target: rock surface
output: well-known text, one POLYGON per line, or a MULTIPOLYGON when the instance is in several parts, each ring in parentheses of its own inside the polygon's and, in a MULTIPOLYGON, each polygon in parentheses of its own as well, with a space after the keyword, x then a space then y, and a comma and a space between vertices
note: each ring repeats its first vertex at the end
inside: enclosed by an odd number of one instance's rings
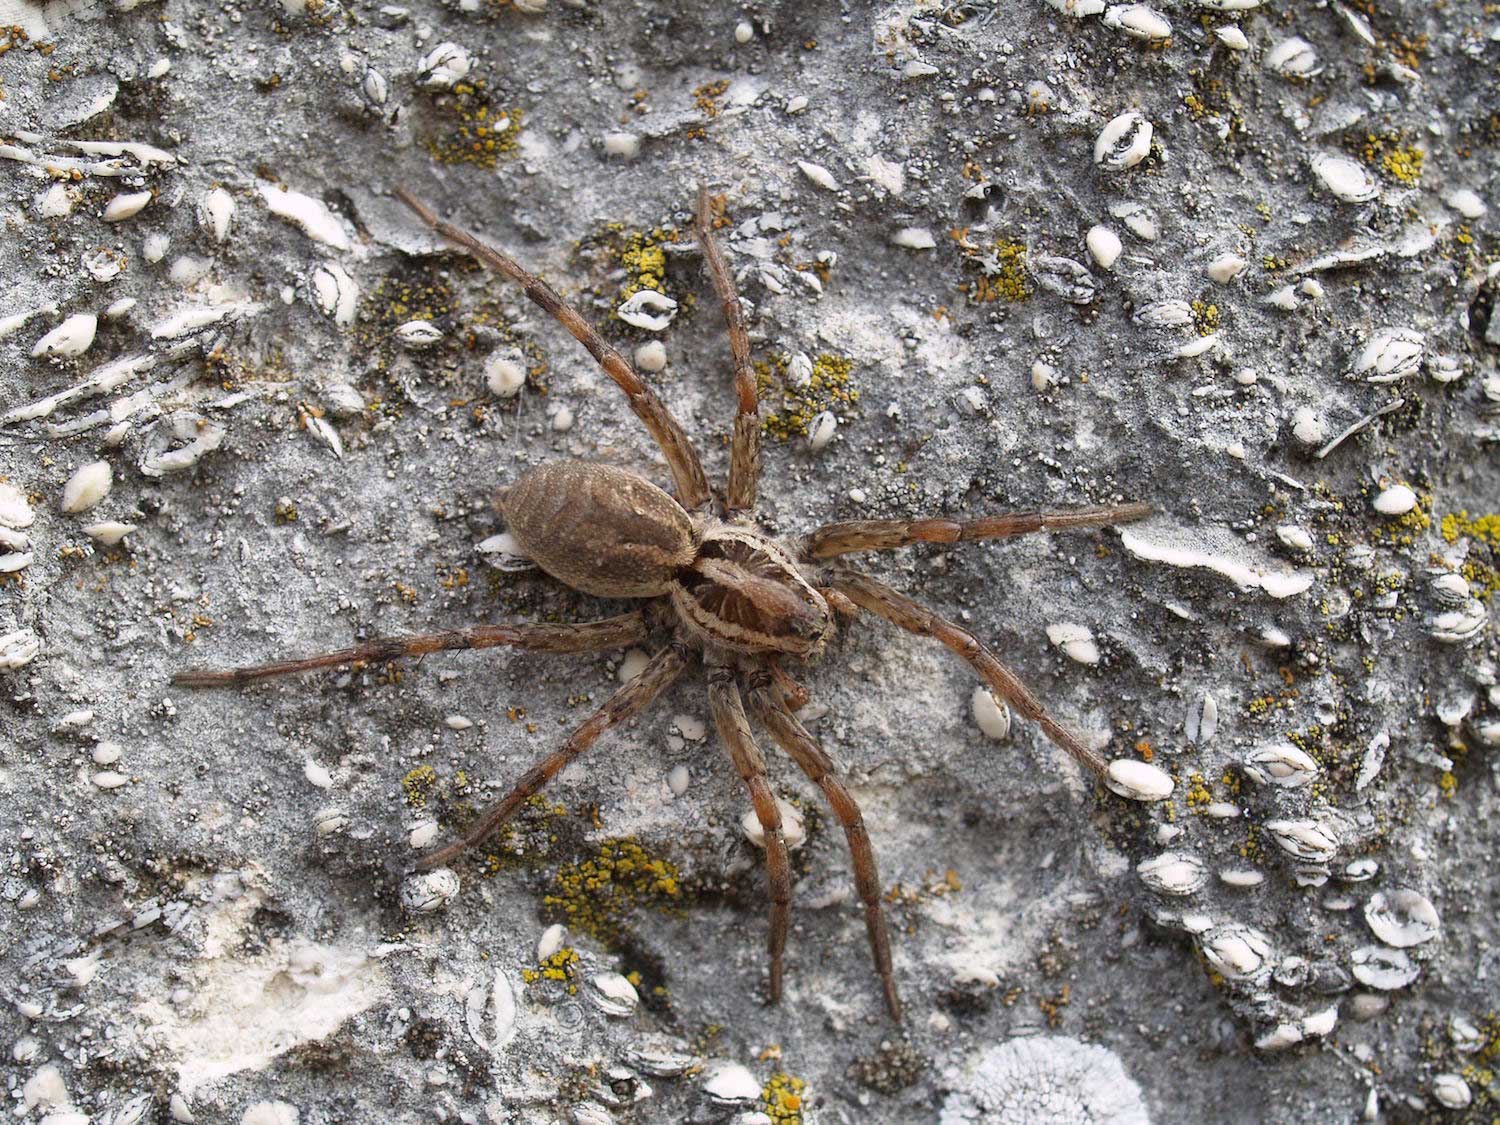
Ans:
POLYGON ((863 5, 427 0, 405 3, 0 2, 0 578, 0 1063, 17 1110, 94 1121, 1003 1121, 1002 1078, 1023 1075, 1028 1106, 1123 1106, 1108 1120, 1303 1122, 1496 1110, 1497 638, 1491 610, 1500 581, 1499 121, 1493 99, 1500 17, 1485 3, 1100 5, 1082 1, 863 5), (850 623, 803 679, 815 700, 804 717, 845 770, 877 849, 907 1021, 885 1019, 840 831, 813 786, 767 746, 776 791, 802 815, 784 1003, 766 1006, 764 856, 741 827, 748 802, 714 735, 700 672, 569 768, 495 840, 448 870, 413 876, 417 854, 449 838, 608 697, 644 657, 445 653, 210 692, 172 687, 171 675, 481 622, 585 620, 620 611, 527 570, 490 501, 530 465, 594 458, 669 483, 662 458, 587 353, 512 287, 432 236, 388 193, 400 184, 544 275, 645 370, 720 478, 734 402, 723 322, 690 232, 700 183, 744 299, 766 423, 763 522, 790 535, 832 519, 944 516, 1143 500, 1158 514, 1129 528, 897 551, 867 559, 870 570, 976 631, 1108 758, 1148 759, 1173 779, 1168 800, 1140 805, 1093 783, 1026 720, 975 709, 972 674, 937 645, 869 620, 850 623), (110 471, 88 511, 65 512, 64 486, 96 461, 110 471), (1049 1065, 1036 1035, 1058 1036, 1077 1059, 1049 1065))

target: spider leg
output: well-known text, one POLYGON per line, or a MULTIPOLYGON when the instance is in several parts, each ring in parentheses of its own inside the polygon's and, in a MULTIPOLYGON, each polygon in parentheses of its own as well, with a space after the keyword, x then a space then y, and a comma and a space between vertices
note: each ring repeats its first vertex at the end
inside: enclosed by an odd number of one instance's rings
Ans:
POLYGON ((881 979, 887 1007, 894 1023, 902 1021, 902 1009, 893 972, 889 938, 881 900, 881 884, 873 848, 859 807, 839 776, 835 765, 816 740, 791 713, 784 698, 772 683, 751 684, 750 701, 759 721, 813 783, 821 789, 828 804, 844 830, 853 867, 857 892, 864 906, 866 927, 875 969, 881 979))
POLYGON ((525 773, 503 799, 490 806, 462 838, 422 857, 417 863, 417 869, 428 870, 448 863, 482 841, 506 822, 527 799, 539 791, 553 778, 606 732, 642 711, 686 669, 688 661, 688 651, 685 646, 675 643, 657 652, 639 674, 619 689, 593 714, 571 734, 563 746, 549 754, 525 773))
POLYGON ((1086 507, 1062 511, 1012 513, 964 521, 940 518, 921 520, 860 520, 831 523, 820 527, 803 538, 800 556, 804 561, 828 558, 852 552, 894 549, 920 542, 948 543, 1010 537, 1041 531, 1056 531, 1109 526, 1147 518, 1152 512, 1150 505, 1142 503, 1086 507))
POLYGON ((831 583, 861 607, 912 633, 937 639, 970 665, 992 690, 1005 699, 1023 716, 1038 724, 1051 740, 1102 781, 1108 771, 1106 762, 1050 714, 1038 698, 1001 659, 971 632, 927 609, 908 597, 866 575, 850 570, 839 570, 831 583))
POLYGON ((442 219, 406 189, 397 186, 392 193, 430 227, 451 242, 457 244, 522 287, 527 297, 558 321, 587 349, 604 372, 626 393, 631 408, 659 446, 672 473, 680 503, 691 512, 708 504, 711 492, 695 448, 666 405, 617 350, 607 343, 588 322, 545 282, 530 273, 504 253, 470 232, 442 219))
POLYGON ((748 336, 732 274, 711 232, 708 190, 700 186, 697 197, 696 234, 725 317, 734 368, 734 386, 737 399, 727 491, 727 507, 730 518, 754 508, 760 467, 760 425, 756 379, 750 361, 748 336))
POLYGON ((594 622, 555 624, 482 625, 436 633, 384 638, 309 657, 220 670, 189 670, 175 674, 172 683, 184 687, 239 686, 269 678, 358 662, 381 662, 446 650, 477 649, 504 646, 554 653, 591 652, 632 645, 644 639, 648 629, 644 615, 638 611, 594 622))
POLYGON ((770 655, 765 658, 765 664, 780 693, 790 710, 795 711, 800 710, 806 706, 810 700, 810 692, 787 673, 775 655, 770 655))
POLYGON ((774 1004, 782 999, 783 959, 790 921, 791 879, 788 849, 783 835, 781 814, 767 778, 764 758, 752 737, 733 670, 729 665, 717 664, 708 671, 710 703, 717 729, 734 766, 745 784, 764 834, 768 888, 771 900, 771 913, 768 949, 770 960, 770 1000, 774 1004))

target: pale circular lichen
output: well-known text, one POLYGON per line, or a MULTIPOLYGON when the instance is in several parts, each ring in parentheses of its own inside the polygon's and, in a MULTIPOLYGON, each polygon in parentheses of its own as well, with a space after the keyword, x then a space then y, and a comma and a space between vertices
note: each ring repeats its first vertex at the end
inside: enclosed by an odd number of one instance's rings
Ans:
POLYGON ((950 1094, 943 1106, 939 1125, 1149 1125, 1149 1116, 1139 1089, 1125 1071, 1118 1057, 1108 1049, 1061 1036, 1010 1039, 981 1053, 971 1064, 964 1087, 950 1094))

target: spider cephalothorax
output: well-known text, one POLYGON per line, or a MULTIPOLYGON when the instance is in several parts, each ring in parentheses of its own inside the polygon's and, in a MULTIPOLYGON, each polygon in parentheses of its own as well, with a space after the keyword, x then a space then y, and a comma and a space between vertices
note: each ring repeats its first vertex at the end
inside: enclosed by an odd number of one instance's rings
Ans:
POLYGON ((781 663, 820 657, 835 628, 834 611, 853 618, 862 610, 941 642, 972 666, 988 686, 1116 793, 1142 800, 1162 799, 1172 790, 1167 774, 1138 762, 1107 762, 1058 722, 1000 658, 971 632, 836 559, 854 552, 1112 525, 1149 514, 1143 504, 1118 504, 1047 513, 1017 513, 976 519, 864 520, 827 524, 800 538, 775 539, 761 531, 754 518, 760 463, 758 401, 747 336, 732 278, 710 232, 708 197, 699 192, 696 232, 728 325, 737 401, 728 478, 722 496, 713 494, 691 440, 639 374, 547 285, 477 237, 440 219, 414 197, 399 188, 394 194, 440 234, 513 280, 589 350, 657 442, 673 477, 676 497, 633 472, 593 462, 558 462, 531 469, 500 495, 499 506, 522 549, 549 575, 587 594, 640 601, 635 611, 588 623, 480 625, 433 634, 377 640, 318 656, 217 672, 182 672, 174 681, 187 686, 245 684, 272 676, 362 661, 380 661, 444 650, 506 645, 551 652, 594 652, 636 644, 655 631, 670 633, 646 666, 475 822, 463 838, 422 857, 424 869, 447 863, 492 833, 535 793, 608 730, 643 710, 696 660, 705 664, 714 723, 763 829, 771 913, 769 946, 771 999, 780 999, 792 885, 780 811, 751 731, 741 686, 760 725, 821 791, 846 836, 873 956, 891 1016, 901 1018, 875 860, 861 814, 827 754, 796 717, 808 697, 781 663))

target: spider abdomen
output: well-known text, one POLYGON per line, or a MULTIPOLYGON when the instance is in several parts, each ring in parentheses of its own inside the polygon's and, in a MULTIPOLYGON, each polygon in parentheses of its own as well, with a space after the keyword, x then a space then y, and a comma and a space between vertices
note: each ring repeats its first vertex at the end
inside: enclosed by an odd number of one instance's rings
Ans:
POLYGON ((662 489, 629 471, 590 462, 566 461, 545 464, 526 473, 505 493, 501 505, 510 531, 539 568, 571 587, 596 596, 634 598, 668 593, 675 573, 692 562, 697 552, 693 523, 681 506, 662 489))

